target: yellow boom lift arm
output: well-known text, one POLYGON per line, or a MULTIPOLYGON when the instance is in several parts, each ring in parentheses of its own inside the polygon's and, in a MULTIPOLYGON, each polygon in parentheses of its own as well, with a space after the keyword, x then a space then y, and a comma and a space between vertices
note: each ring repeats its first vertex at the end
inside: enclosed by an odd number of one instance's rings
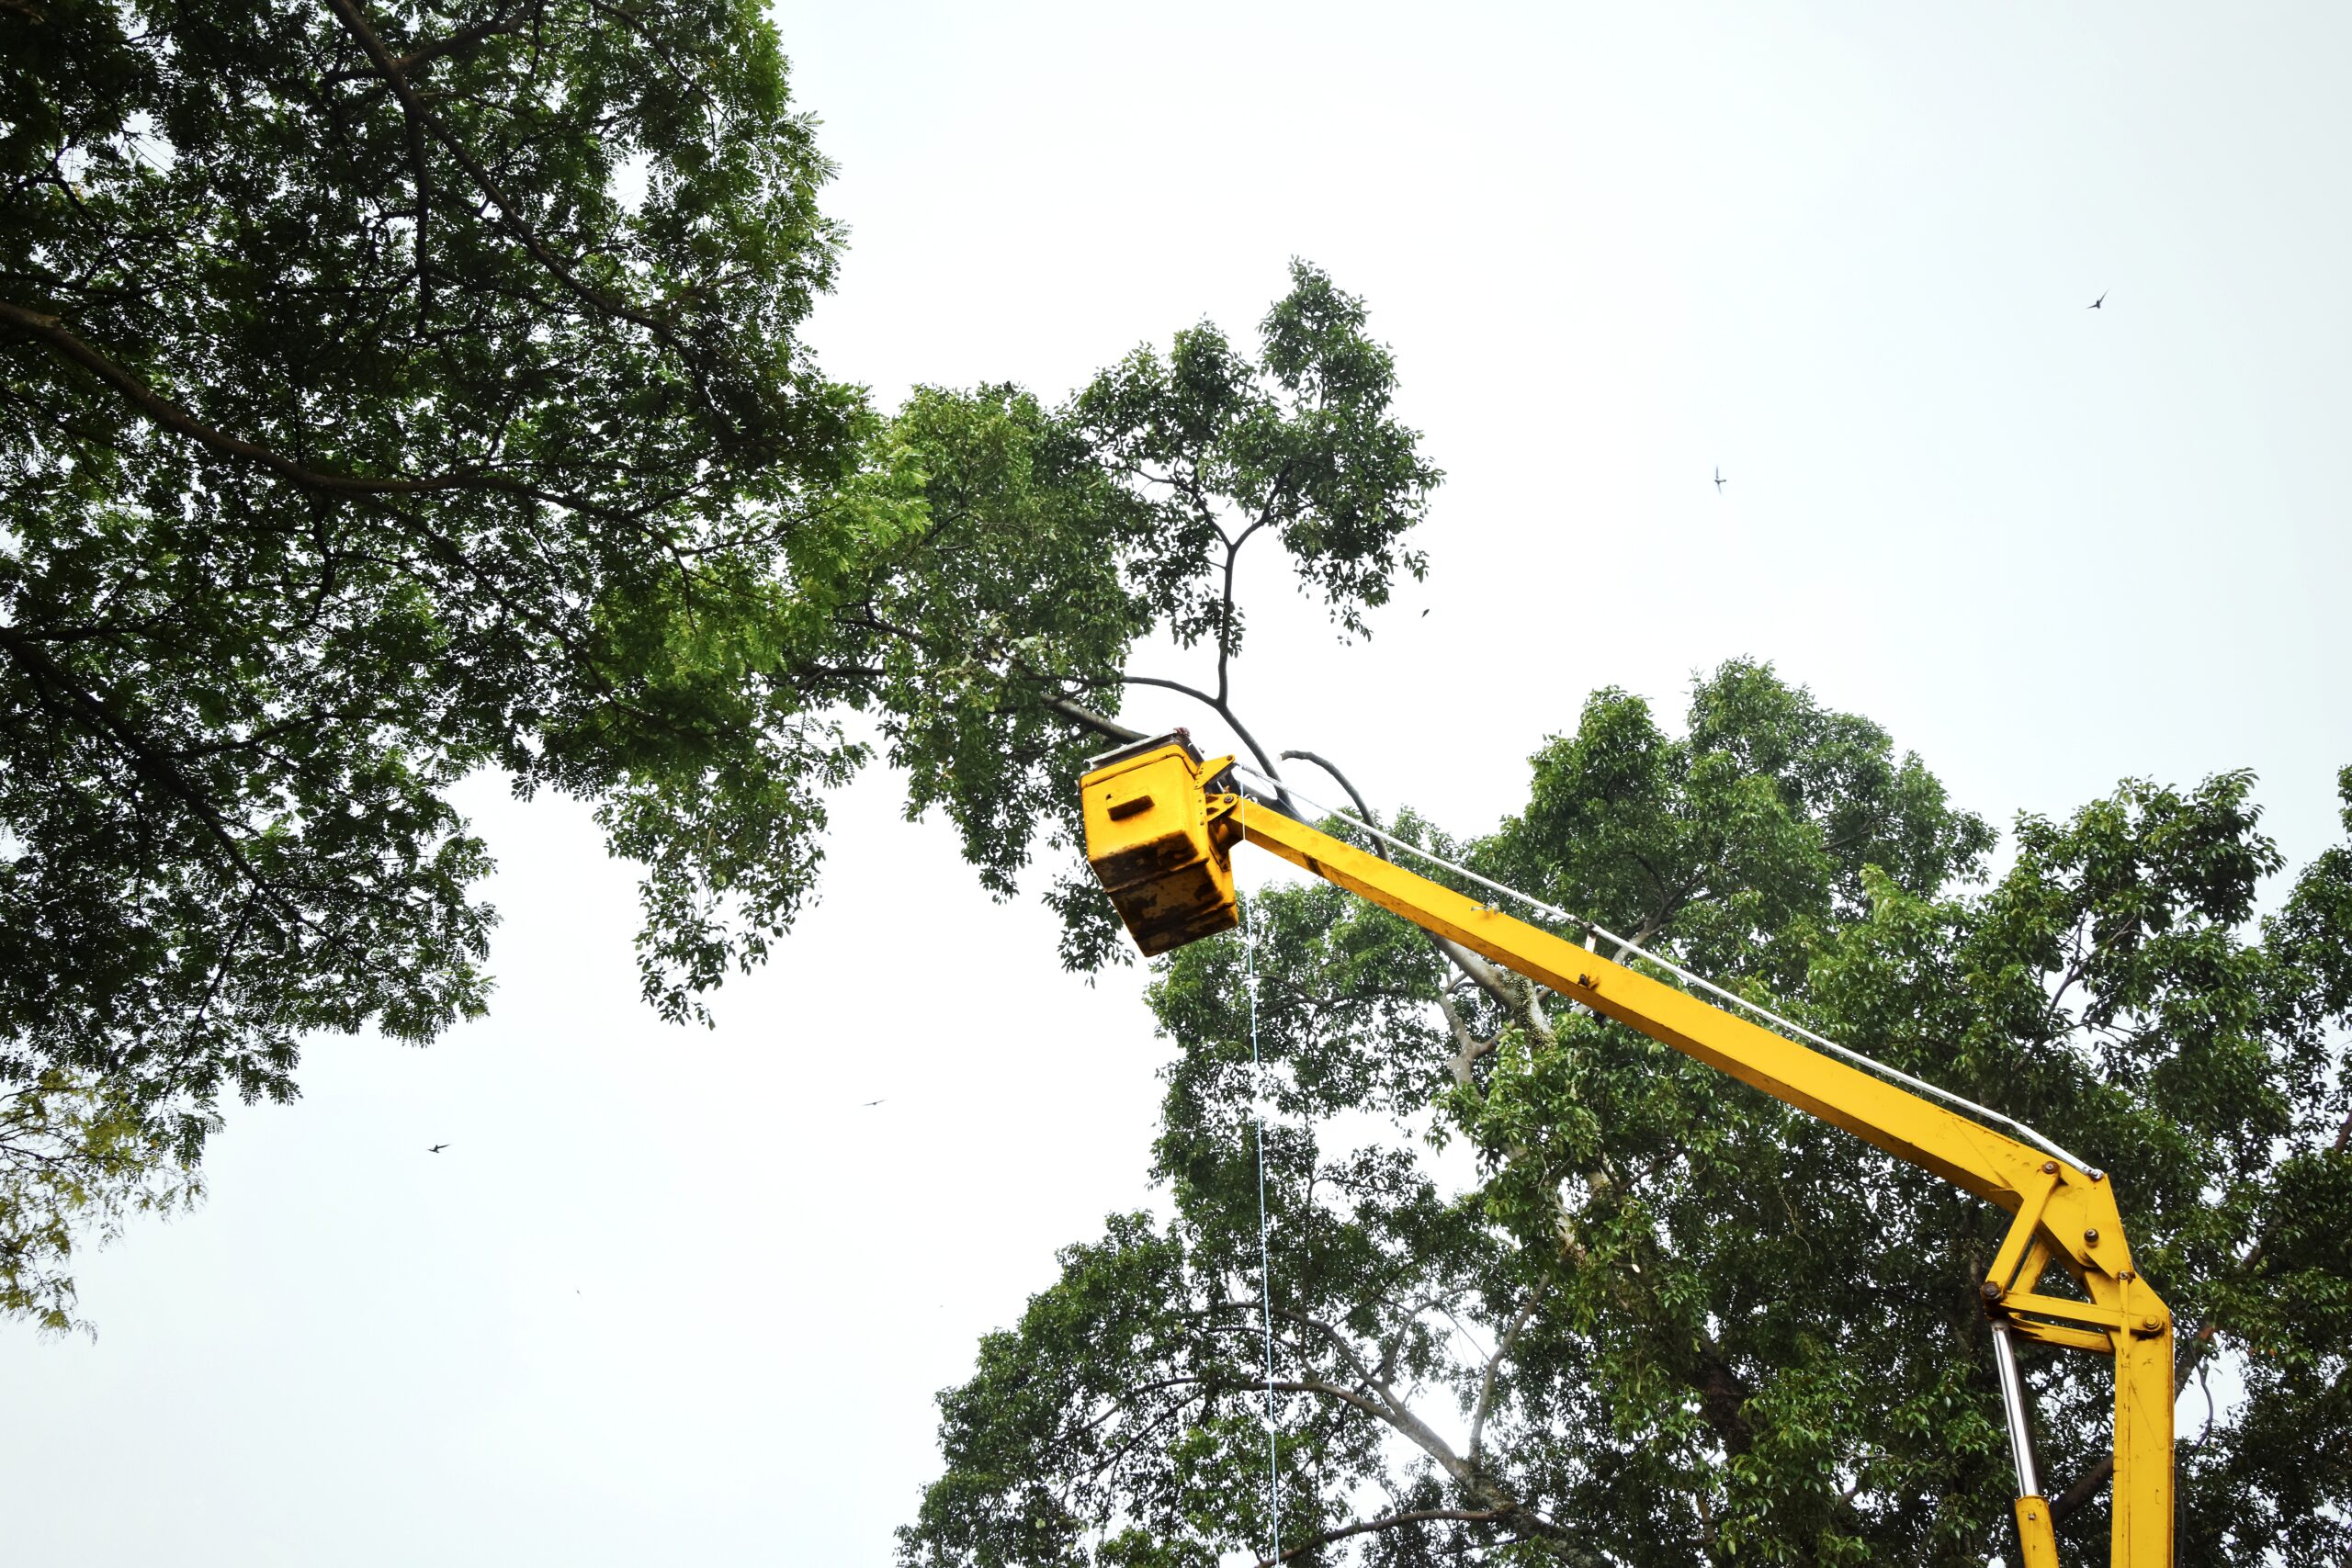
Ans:
POLYGON ((2133 1266, 2109 1181, 1900 1087, 1321 832, 1238 790, 1227 757, 1204 761, 1181 731, 1101 757, 1082 782, 1087 856, 1144 953, 1152 955, 1238 924, 1230 850, 1245 840, 1600 1014, 1617 1021, 1996 1204, 2016 1217, 1979 1291, 1991 1325, 1996 1368, 2019 1480, 2016 1517, 2025 1568, 2057 1568, 2050 1510, 2038 1482, 2012 1335, 2114 1359, 2111 1568, 2173 1568, 2173 1330, 2170 1312, 2133 1266), (2053 1262, 2078 1282, 2086 1300, 2038 1293, 2035 1285, 2053 1262))

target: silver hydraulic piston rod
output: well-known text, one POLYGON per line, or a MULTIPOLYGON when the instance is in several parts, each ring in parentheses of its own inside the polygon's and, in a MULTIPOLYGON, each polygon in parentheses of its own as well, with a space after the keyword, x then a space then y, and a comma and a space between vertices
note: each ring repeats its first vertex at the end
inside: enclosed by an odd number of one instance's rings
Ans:
POLYGON ((2021 1496, 2040 1496, 2041 1490, 2036 1471, 2021 1381, 2008 1323, 1996 1321, 1990 1325, 1997 1379, 2021 1496))

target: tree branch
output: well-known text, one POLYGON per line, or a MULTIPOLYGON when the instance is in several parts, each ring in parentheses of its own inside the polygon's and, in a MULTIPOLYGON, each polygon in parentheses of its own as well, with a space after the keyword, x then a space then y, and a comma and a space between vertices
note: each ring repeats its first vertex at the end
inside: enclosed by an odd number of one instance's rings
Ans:
MULTIPOLYGON (((421 326, 431 308, 431 282, 426 259, 426 243, 433 191, 427 161, 424 124, 418 113, 409 112, 403 118, 405 141, 415 193, 414 224, 412 236, 419 298, 419 321, 421 326)), ((375 73, 391 85, 406 107, 416 103, 409 89, 405 71, 457 45, 456 40, 396 60, 381 51, 379 39, 378 50, 370 51, 377 66, 375 73)), ((493 25, 486 23, 460 31, 459 39, 468 32, 485 37, 493 25)), ((357 20, 356 13, 346 13, 346 27, 357 20)))
MULTIPOLYGON (((523 18, 519 13, 471 24, 445 38, 422 46, 390 62, 392 68, 404 75, 435 60, 494 36, 523 31, 523 18)), ((383 78, 382 69, 372 64, 368 69, 346 69, 331 72, 321 78, 321 85, 335 85, 347 81, 383 78)))
POLYGON ((1466 1492, 1507 1515, 1526 1532, 1558 1539, 1561 1528, 1510 1494, 1455 1452, 1436 1431, 1412 1411, 1385 1381, 1364 1367, 1347 1339, 1334 1326, 1293 1311, 1275 1308, 1272 1314, 1317 1331, 1330 1340, 1373 1397, 1318 1379, 1303 1379, 1294 1383, 1272 1382, 1277 1390, 1317 1393, 1339 1400, 1383 1423, 1420 1448, 1466 1492))
POLYGON ((441 494, 455 491, 485 491, 563 509, 659 536, 642 513, 602 504, 575 494, 541 489, 508 477, 474 468, 462 468, 424 478, 395 478, 345 474, 309 468, 277 452, 207 424, 65 328, 58 319, 0 299, 0 323, 44 344, 63 359, 83 368, 161 427, 214 451, 251 461, 296 485, 318 494, 366 498, 441 494))
POLYGON ((586 283, 546 246, 515 201, 447 126, 424 105, 401 72, 383 41, 351 0, 326 0, 329 6, 391 86, 405 112, 439 141, 496 209, 504 225, 539 265, 572 294, 607 315, 645 328, 681 356, 707 406, 718 412, 693 366, 693 357, 668 321, 586 283))
POLYGON ((1458 1087, 1468 1089, 1474 1082, 1473 1072, 1476 1063, 1495 1049, 1496 1042, 1490 1039, 1481 1039, 1474 1034, 1452 999, 1449 987, 1439 991, 1438 1004, 1457 1048, 1449 1062, 1449 1070, 1458 1087))
POLYGON ((368 495, 431 493, 469 487, 508 488, 485 482, 485 475, 453 475, 424 479, 386 479, 331 473, 309 468, 274 451, 209 426, 76 336, 55 318, 0 300, 0 323, 41 342, 112 389, 157 424, 220 453, 246 458, 305 488, 327 493, 368 495))
MULTIPOLYGON (((1355 785, 1336 765, 1318 754, 1302 750, 1285 750, 1280 754, 1283 759, 1306 761, 1321 769, 1339 784, 1355 807, 1360 819, 1367 825, 1377 828, 1377 817, 1355 785)), ((1385 861, 1394 862, 1386 845, 1377 838, 1369 838, 1371 852, 1385 861)))
POLYGON ((1406 1512, 1324 1531, 1282 1551, 1278 1557, 1261 1559, 1256 1568, 1274 1568, 1277 1564, 1288 1562, 1321 1547, 1355 1536, 1396 1528, 1409 1524, 1437 1521, 1455 1521, 1479 1523, 1503 1522, 1510 1517, 1505 1510, 1429 1509, 1406 1512))
POLYGON ((244 849, 220 813, 168 759, 157 753, 140 735, 82 687, 33 640, 8 627, 0 627, 0 644, 37 682, 49 688, 122 748, 135 772, 147 777, 186 806, 204 835, 214 840, 241 879, 294 926, 316 931, 311 918, 294 905, 246 859, 244 849))
POLYGON ((1131 728, 1065 697, 1049 694, 1043 698, 1044 705, 1062 716, 1113 740, 1130 743, 1148 739, 1144 733, 1131 728))
POLYGON ((1165 678, 1124 674, 1100 682, 1080 683, 1144 685, 1171 690, 1197 700, 1219 715, 1257 761, 1259 770, 1273 782, 1282 809, 1295 818, 1297 811, 1272 758, 1227 703, 1188 684, 1165 678))
POLYGON ((1539 1283, 1524 1306, 1509 1325, 1486 1366, 1482 1377, 1480 1392, 1475 1409, 1468 1448, 1468 1461, 1474 1469, 1479 1468, 1482 1452, 1483 1429, 1490 1413, 1497 1386, 1498 1370, 1541 1303, 1546 1292, 1546 1283, 1539 1283))
POLYGON ((1229 697, 1228 666, 1234 645, 1232 625, 1235 604, 1234 580, 1238 552, 1250 536, 1266 525, 1269 516, 1261 515, 1238 536, 1227 541, 1218 620, 1217 704, 1221 707, 1229 697))

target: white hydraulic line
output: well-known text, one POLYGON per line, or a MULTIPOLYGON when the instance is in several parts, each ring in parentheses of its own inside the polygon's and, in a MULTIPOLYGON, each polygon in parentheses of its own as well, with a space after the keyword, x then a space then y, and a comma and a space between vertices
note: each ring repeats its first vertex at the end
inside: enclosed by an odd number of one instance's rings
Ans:
POLYGON ((1823 1049, 1859 1066, 1974 1116, 2007 1127, 2037 1147, 2067 1162, 2096 1179, 2105 1173, 2023 1122, 1850 1049, 1714 983, 1598 925, 1389 834, 1347 812, 1335 809, 1307 796, 1295 785, 1272 779, 1246 764, 1235 762, 1234 771, 1284 791, 1296 801, 1362 830, 1381 841, 1585 932, 1588 946, 1597 938, 1618 944, 1621 955, 1631 953, 1736 1008, 1767 1021, 1781 1032, 1823 1049))

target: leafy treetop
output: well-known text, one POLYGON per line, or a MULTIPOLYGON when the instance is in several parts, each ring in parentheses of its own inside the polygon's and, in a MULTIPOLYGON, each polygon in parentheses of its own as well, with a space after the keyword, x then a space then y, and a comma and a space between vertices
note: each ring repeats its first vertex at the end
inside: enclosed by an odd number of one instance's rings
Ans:
MULTIPOLYGON (((1269 529, 1349 626, 1419 559, 1402 543, 1435 479, 1388 410, 1393 370, 1356 301, 1301 263, 1253 354, 1202 326, 1181 335, 1170 364, 1215 363, 1215 385, 1147 384, 1140 353, 1059 409, 1012 388, 922 391, 894 418, 817 367, 800 327, 838 266, 841 234, 817 203, 829 174, 764 9, 749 0, 621 6, 587 0, 48 1, 0 6, 0 1181, 31 1206, 0 1225, 4 1279, 53 1320, 71 1299, 42 1166, 63 1160, 127 1201, 122 1166, 187 1175, 225 1095, 290 1097, 303 1037, 365 1027, 419 1043, 488 1006, 487 851, 447 801, 450 785, 481 769, 593 803, 612 851, 641 867, 643 992, 665 1018, 697 1019, 724 977, 763 959, 815 886, 827 797, 880 750, 909 773, 911 810, 945 809, 990 887, 1008 891, 1038 840, 1064 832, 1066 782, 1118 697, 1131 646, 1156 624, 1234 640, 1224 552, 1198 531, 1269 529)), ((1068 883, 1077 959, 1102 953, 1101 910, 1068 883)))

